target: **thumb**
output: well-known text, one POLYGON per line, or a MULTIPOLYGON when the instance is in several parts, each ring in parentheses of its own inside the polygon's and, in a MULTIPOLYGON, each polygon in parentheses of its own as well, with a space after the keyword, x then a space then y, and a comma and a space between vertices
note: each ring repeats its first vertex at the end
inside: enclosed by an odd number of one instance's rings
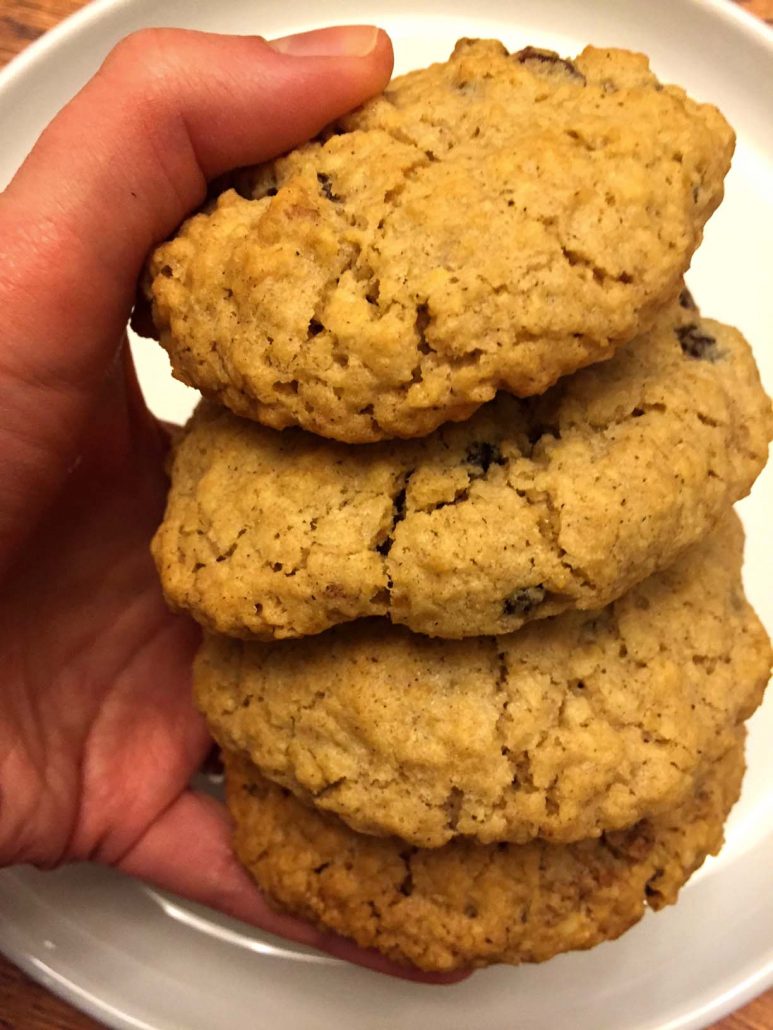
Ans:
POLYGON ((185 790, 147 829, 137 842, 114 865, 125 873, 285 938, 320 949, 345 960, 390 975, 425 983, 452 984, 464 979, 469 975, 465 970, 448 973, 425 973, 412 967, 398 965, 376 952, 359 947, 351 941, 317 929, 296 917, 273 910, 235 858, 230 844, 231 824, 224 806, 209 796, 185 790))
POLYGON ((128 37, 113 50, 97 74, 49 126, 0 200, 0 449, 13 489, 13 504, 43 503, 55 487, 88 415, 87 402, 111 362, 133 301, 136 281, 148 250, 168 235, 205 196, 207 180, 231 168, 268 159, 316 133, 328 122, 383 88, 391 72, 392 48, 386 35, 371 26, 350 26, 307 33, 270 44, 258 37, 221 36, 177 30, 146 30, 128 37))

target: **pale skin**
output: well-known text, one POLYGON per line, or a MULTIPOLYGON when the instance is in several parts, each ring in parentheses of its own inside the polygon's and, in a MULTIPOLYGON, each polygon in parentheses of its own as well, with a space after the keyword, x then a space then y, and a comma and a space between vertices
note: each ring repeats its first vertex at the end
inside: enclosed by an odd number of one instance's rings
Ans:
POLYGON ((171 615, 164 605, 147 545, 164 509, 167 432, 144 407, 123 334, 145 257, 204 197, 206 181, 230 168, 264 160, 311 136, 328 122, 385 87, 392 68, 389 37, 367 26, 306 33, 271 45, 257 37, 225 37, 169 30, 142 31, 119 44, 93 79, 48 127, 0 201, 0 866, 27 862, 46 869, 78 859, 103 863, 292 939, 381 971, 426 981, 452 982, 460 976, 429 976, 404 970, 357 946, 272 910, 231 855, 229 818, 221 805, 187 786, 211 745, 205 726, 191 703, 191 662, 199 634, 189 619, 171 615))

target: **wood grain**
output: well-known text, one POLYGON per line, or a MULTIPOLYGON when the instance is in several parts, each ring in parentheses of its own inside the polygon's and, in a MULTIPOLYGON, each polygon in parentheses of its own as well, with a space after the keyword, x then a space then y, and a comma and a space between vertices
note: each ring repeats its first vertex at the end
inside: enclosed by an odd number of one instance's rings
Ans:
MULTIPOLYGON (((98 1030, 99 1024, 74 1009, 31 980, 0 954, 0 1030, 98 1030)), ((83 5, 83 0, 0 0, 0 67, 29 43, 69 14, 83 5)), ((739 1011, 716 1024, 713 1030, 773 1030, 773 991, 769 991, 739 1011)), ((773 25, 773 0, 736 0, 742 7, 773 25)))
POLYGON ((737 0, 740 6, 773 26, 773 0, 737 0))
POLYGON ((56 997, 43 987, 35 983, 0 955, 0 1030, 68 1030, 99 1030, 100 1025, 56 997))
POLYGON ((0 4, 0 67, 25 46, 75 10, 84 5, 82 0, 3 0, 0 4))

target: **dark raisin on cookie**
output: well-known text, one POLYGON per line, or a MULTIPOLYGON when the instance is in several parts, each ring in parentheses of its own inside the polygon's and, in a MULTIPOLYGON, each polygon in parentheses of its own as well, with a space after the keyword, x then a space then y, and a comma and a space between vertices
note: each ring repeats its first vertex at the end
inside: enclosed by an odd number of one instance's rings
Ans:
POLYGON ((341 198, 333 192, 330 182, 330 178, 327 174, 319 172, 317 175, 317 179, 323 194, 327 199, 333 202, 339 202, 341 198))
POLYGON ((503 604, 503 613, 508 616, 516 615, 521 616, 529 613, 543 602, 546 592, 543 586, 539 585, 517 589, 505 598, 503 604))
POLYGON ((573 76, 585 82, 585 78, 572 62, 560 57, 556 52, 529 46, 513 54, 513 57, 520 63, 535 62, 543 64, 556 65, 561 66, 573 76))
POLYGON ((694 311, 698 310, 697 305, 690 291, 687 287, 684 287, 680 293, 679 298, 679 303, 682 308, 686 310, 694 311))
POLYGON ((716 361, 719 356, 715 337, 701 330, 697 324, 677 327, 676 332, 683 353, 688 357, 699 360, 716 361))
POLYGON ((385 557, 389 554, 393 543, 395 530, 398 524, 405 518, 406 508, 407 483, 413 470, 406 475, 405 484, 393 499, 393 504, 392 523, 387 536, 382 542, 376 545, 376 551, 385 557))
POLYGON ((505 460, 498 446, 485 441, 474 443, 468 447, 465 457, 465 463, 477 466, 483 474, 486 474, 492 464, 503 465, 505 460))

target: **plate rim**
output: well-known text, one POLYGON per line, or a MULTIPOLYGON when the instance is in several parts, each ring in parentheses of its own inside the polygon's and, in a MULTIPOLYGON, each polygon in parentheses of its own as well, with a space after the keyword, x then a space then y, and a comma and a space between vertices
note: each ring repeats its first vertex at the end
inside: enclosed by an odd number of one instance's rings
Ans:
MULTIPOLYGON (((15 944, 12 937, 20 935, 12 929, 10 935, 6 925, 6 938, 0 937, 0 953, 13 962, 28 976, 80 1011, 98 1020, 112 1030, 159 1030, 159 1025, 117 1009, 109 1000, 98 997, 75 981, 71 976, 56 969, 53 964, 26 951, 21 941, 15 944)), ((662 1022, 642 1024, 637 1030, 704 1030, 723 1018, 741 1008, 773 985, 773 943, 766 953, 762 953, 754 968, 738 981, 697 1007, 662 1022)), ((14 880, 28 867, 12 867, 0 872, 0 877, 14 880)), ((758 846, 773 843, 773 829, 758 846)), ((649 912, 648 919, 658 918, 658 913, 649 912)), ((120 876, 113 870, 102 870, 110 875, 120 876)), ((340 960, 332 959, 334 965, 346 965, 340 960)), ((22 884, 22 889, 29 889, 26 884, 22 884)), ((378 974, 368 971, 373 977, 378 974)))

